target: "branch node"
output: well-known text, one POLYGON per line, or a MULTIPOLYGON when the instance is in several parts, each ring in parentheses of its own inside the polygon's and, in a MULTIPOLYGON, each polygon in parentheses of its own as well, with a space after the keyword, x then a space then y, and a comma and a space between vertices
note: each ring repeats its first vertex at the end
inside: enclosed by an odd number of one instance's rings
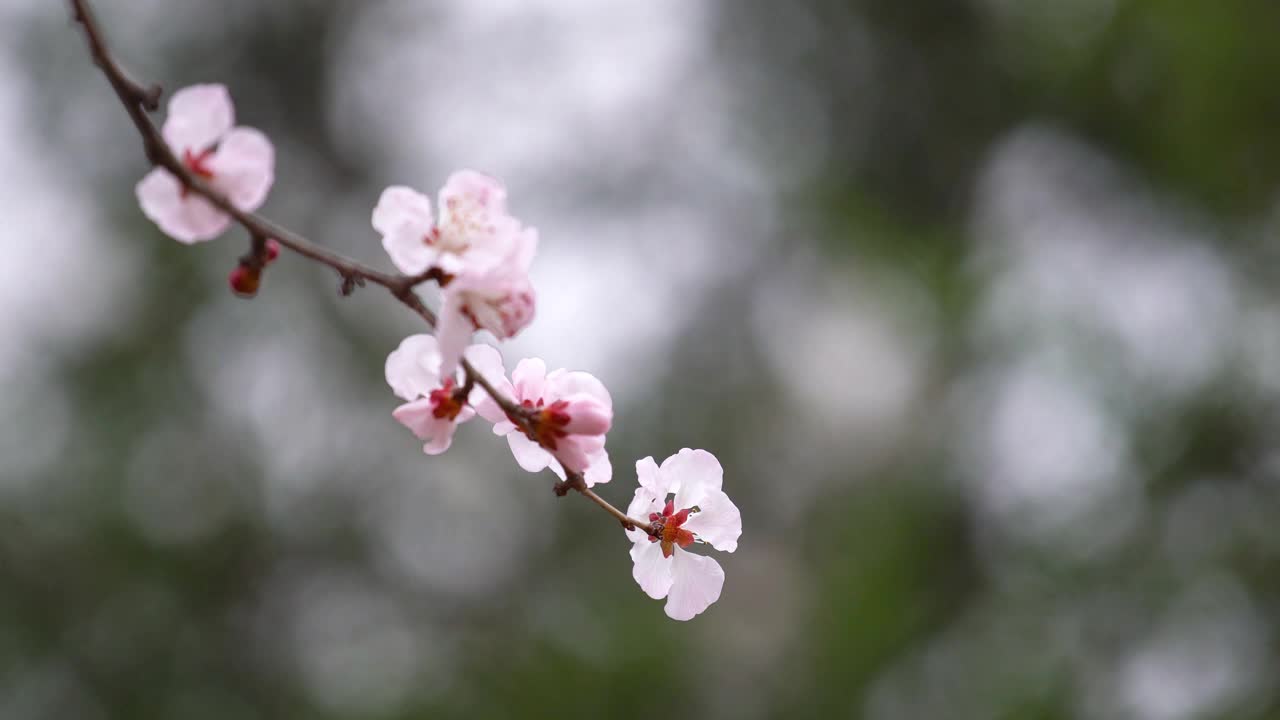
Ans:
POLYGON ((159 110, 160 102, 163 92, 161 85, 154 83, 142 90, 141 91, 138 98, 140 105, 146 110, 150 112, 155 112, 159 110))
POLYGON ((358 273, 339 269, 338 271, 342 279, 339 291, 341 296, 346 297, 351 295, 357 287, 365 287, 366 283, 364 277, 358 273))

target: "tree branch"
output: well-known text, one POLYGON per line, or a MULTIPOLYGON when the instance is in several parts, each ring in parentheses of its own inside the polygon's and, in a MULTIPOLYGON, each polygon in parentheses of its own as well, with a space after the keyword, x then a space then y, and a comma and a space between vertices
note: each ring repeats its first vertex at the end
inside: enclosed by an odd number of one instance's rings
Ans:
MULTIPOLYGON (((197 194, 228 215, 248 231, 258 254, 267 238, 273 238, 282 246, 304 257, 332 268, 341 276, 343 295, 351 294, 355 287, 371 283, 386 288, 392 296, 418 315, 434 330, 438 319, 414 291, 417 285, 431 280, 445 286, 452 278, 435 268, 414 276, 380 271, 314 243, 302 236, 258 214, 241 210, 187 167, 172 151, 147 113, 158 109, 162 91, 159 85, 144 86, 129 76, 109 51, 105 38, 86 0, 69 0, 74 21, 82 26, 92 59, 105 75, 142 139, 146 156, 152 165, 163 168, 179 180, 187 190, 197 194)), ((464 358, 461 362, 467 386, 479 385, 519 427, 532 433, 536 421, 525 409, 500 392, 464 358)), ((650 531, 649 524, 630 518, 589 489, 580 473, 569 472, 567 480, 557 483, 555 490, 561 497, 573 488, 621 521, 624 527, 650 531)))

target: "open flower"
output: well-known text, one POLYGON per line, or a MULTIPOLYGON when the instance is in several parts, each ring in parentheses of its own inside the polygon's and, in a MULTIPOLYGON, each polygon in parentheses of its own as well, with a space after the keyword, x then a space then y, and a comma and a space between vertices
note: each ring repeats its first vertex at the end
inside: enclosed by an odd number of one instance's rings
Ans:
MULTIPOLYGON (((396 395, 407 401, 393 411, 393 417, 410 429, 424 444, 424 453, 435 455, 448 450, 457 425, 470 419, 475 413, 473 406, 484 392, 478 387, 472 390, 469 398, 458 397, 458 375, 441 375, 440 370, 441 358, 436 340, 432 335, 418 334, 407 337, 387 358, 385 370, 387 381, 396 395)), ((466 357, 485 378, 503 377, 502 361, 498 352, 489 345, 475 345, 466 349, 466 357)))
POLYGON ((528 273, 537 245, 538 237, 535 229, 525 227, 511 237, 504 255, 495 261, 466 268, 443 287, 437 331, 446 372, 452 369, 462 351, 476 330, 486 330, 502 341, 516 335, 532 321, 535 311, 536 297, 528 273))
POLYGON ((481 269, 501 261, 507 254, 508 247, 521 230, 519 222, 506 213, 506 189, 495 179, 471 170, 463 170, 451 174, 439 195, 440 222, 435 222, 428 197, 407 186, 392 186, 384 190, 372 215, 372 225, 382 236, 383 246, 400 272, 415 276, 435 266, 449 274, 456 274, 468 269, 481 269))
MULTIPOLYGON (((274 148, 264 134, 252 128, 234 127, 234 109, 226 88, 219 84, 201 84, 178 90, 170 100, 168 116, 162 128, 163 137, 172 151, 196 177, 203 179, 237 208, 251 212, 261 206, 274 179, 274 148)), ((212 239, 226 230, 232 219, 199 195, 189 192, 178 179, 163 168, 155 168, 137 184, 136 193, 143 212, 168 235, 186 244, 212 239)))
POLYGON ((735 552, 742 528, 740 511, 722 490, 723 468, 709 451, 685 449, 664 460, 660 468, 650 456, 636 462, 639 485, 627 512, 628 517, 648 520, 652 531, 650 535, 639 529, 626 531, 634 544, 630 552, 634 564, 633 576, 644 592, 654 599, 667 598, 665 612, 675 620, 688 620, 701 613, 720 597, 725 577, 722 568, 713 558, 684 550, 697 541, 726 552, 735 552))
POLYGON ((612 402, 608 391, 598 379, 587 373, 560 369, 547 374, 544 361, 534 358, 521 360, 512 374, 514 385, 503 376, 494 383, 498 389, 524 408, 534 413, 534 428, 528 431, 511 420, 492 398, 486 396, 477 403, 478 414, 494 424, 494 434, 506 436, 514 456, 520 466, 531 473, 550 467, 560 479, 565 479, 565 468, 582 473, 587 486, 610 481, 612 470, 605 446, 605 436, 612 422, 612 402))

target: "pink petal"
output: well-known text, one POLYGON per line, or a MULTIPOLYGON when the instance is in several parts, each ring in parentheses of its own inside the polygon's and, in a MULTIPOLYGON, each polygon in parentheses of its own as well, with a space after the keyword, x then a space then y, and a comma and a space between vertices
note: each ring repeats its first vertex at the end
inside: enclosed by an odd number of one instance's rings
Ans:
POLYGON ((410 228, 420 233, 420 237, 424 237, 433 229, 433 217, 428 197, 407 186, 397 185, 388 187, 383 191, 372 214, 372 225, 380 234, 389 235, 402 228, 410 228))
POLYGON ((704 450, 692 450, 685 448, 675 455, 669 457, 662 463, 662 471, 670 480, 673 486, 678 484, 675 501, 678 508, 687 508, 700 505, 710 492, 720 490, 723 482, 723 469, 715 456, 704 450))
POLYGON ((525 228, 516 235, 512 243, 512 247, 505 264, 508 270, 520 274, 527 274, 536 254, 539 238, 536 228, 525 228))
POLYGON ((395 351, 389 354, 385 364, 385 376, 388 384, 396 395, 406 400, 412 400, 429 395, 431 391, 440 386, 441 382, 438 370, 441 360, 436 337, 425 334, 415 334, 404 339, 395 351))
MULTIPOLYGON (((456 423, 443 420, 438 420, 439 425, 435 433, 424 443, 423 448, 424 453, 428 455, 438 455, 444 453, 451 445, 452 439, 457 427, 456 423)), ((463 417, 460 413, 459 420, 463 417)))
MULTIPOLYGON (((626 512, 627 516, 640 521, 648 521, 650 513, 662 511, 662 501, 644 487, 638 487, 635 492, 626 512)), ((640 530, 626 531, 627 536, 634 542, 639 542, 647 539, 647 534, 640 530)))
POLYGON ((645 593, 653 599, 660 599, 667 596, 673 585, 673 560, 662 556, 661 543, 649 542, 647 538, 634 544, 629 552, 633 561, 633 577, 645 593))
POLYGON ((214 174, 212 185, 224 194, 236 208, 246 211, 254 211, 262 205, 274 180, 274 168, 275 152, 272 144, 263 133, 255 129, 239 127, 233 129, 223 137, 216 152, 210 159, 210 168, 214 174))
MULTIPOLYGON (((494 434, 503 435, 515 429, 515 425, 508 420, 503 409, 485 392, 475 403, 476 410, 479 414, 494 425, 494 434)), ((504 374, 490 379, 496 390, 508 399, 515 398, 514 388, 504 374)), ((486 372, 485 377, 490 377, 486 372)))
POLYGON ((474 331, 474 326, 471 321, 463 312, 460 297, 446 289, 443 295, 443 301, 439 311, 436 334, 442 359, 440 372, 442 377, 449 377, 455 372, 458 362, 474 331))
POLYGON ((511 339, 532 322, 536 312, 536 295, 527 276, 499 278, 488 283, 484 289, 475 289, 476 282, 468 284, 465 278, 458 278, 449 286, 449 290, 465 298, 465 303, 477 327, 488 331, 500 339, 511 339))
MULTIPOLYGON (((487 344, 475 344, 468 347, 464 352, 465 357, 477 373, 496 388, 500 388, 505 379, 505 369, 501 355, 497 349, 487 344)), ((478 406, 484 399, 489 398, 488 393, 477 383, 469 399, 472 405, 478 406)))
POLYGON ((563 467, 576 472, 583 472, 590 465, 590 459, 585 449, 572 437, 561 438, 552 454, 560 462, 563 467))
POLYGON ((234 123, 234 110, 227 88, 220 84, 198 84, 178 90, 170 99, 167 118, 163 126, 162 133, 167 144, 180 156, 184 150, 201 151, 211 146, 230 130, 234 123))
POLYGON ((637 461, 635 465, 638 483, 647 492, 654 497, 664 500, 669 492, 666 478, 662 473, 653 458, 649 456, 637 461))
POLYGON ((609 482, 612 476, 612 467, 607 452, 601 448, 590 454, 587 469, 584 473, 584 479, 588 487, 609 482))
POLYGON ((561 463, 552 456, 548 464, 548 468, 562 481, 566 479, 566 474, 561 463))
POLYGON ((725 578, 723 568, 712 558, 698 555, 678 549, 674 552, 672 573, 673 578, 667 598, 665 609, 667 615, 675 620, 688 621, 705 610, 720 597, 725 578))
POLYGON ((743 529, 740 510, 722 490, 709 491, 698 504, 700 511, 690 517, 683 527, 696 534, 698 538, 710 544, 718 550, 729 552, 734 552, 743 529))
POLYGON ((574 395, 586 395, 596 400, 606 408, 611 409, 612 404, 611 396, 602 382, 590 373, 579 371, 572 371, 558 370, 547 376, 547 388, 545 393, 549 398, 560 399, 566 399, 574 395))
POLYGON ((409 229, 398 229, 382 237, 382 245, 397 270, 408 275, 417 275, 429 269, 441 256, 435 249, 424 242, 421 234, 409 229))
POLYGON ((563 412, 568 413, 570 420, 563 428, 567 433, 583 435, 604 435, 610 429, 613 413, 609 407, 590 395, 580 393, 564 398, 568 404, 563 412))
POLYGON ((519 432, 512 432, 506 436, 514 457, 519 465, 528 472, 539 472, 547 468, 554 460, 551 454, 519 432))
POLYGON ((383 237, 381 243, 397 268, 407 274, 418 274, 428 269, 439 255, 436 249, 426 243, 426 239, 433 227, 429 198, 405 186, 391 186, 384 190, 372 215, 372 225, 383 237))
POLYGON ((473 170, 463 169, 450 175, 440 193, 440 203, 443 215, 451 202, 472 205, 488 213, 506 214, 507 191, 501 182, 491 177, 473 170))
POLYGON ((398 406, 393 412, 393 417, 407 427, 419 439, 425 441, 424 452, 433 455, 443 453, 449 447, 457 425, 470 419, 475 413, 465 407, 455 420, 434 417, 431 400, 425 398, 398 406))
POLYGON ((393 410, 392 414, 395 419, 407 428, 417 437, 424 440, 432 437, 436 432, 439 419, 434 416, 432 402, 428 399, 424 398, 398 406, 393 410))
POLYGON ((520 361, 511 374, 517 401, 530 400, 535 401, 543 397, 543 391, 546 375, 546 364, 541 358, 525 358, 520 361))
POLYGON ((213 239, 226 230, 230 223, 230 218, 200 197, 193 194, 182 195, 182 184, 165 170, 157 168, 148 173, 136 186, 136 195, 144 214, 166 234, 182 243, 187 244, 213 239))

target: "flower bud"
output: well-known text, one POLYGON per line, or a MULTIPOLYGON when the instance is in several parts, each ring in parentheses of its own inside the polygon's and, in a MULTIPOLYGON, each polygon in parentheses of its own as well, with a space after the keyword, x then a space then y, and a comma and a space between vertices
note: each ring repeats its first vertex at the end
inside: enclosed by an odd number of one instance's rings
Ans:
POLYGON ((256 295, 261 282, 261 271, 239 263, 231 272, 228 277, 228 283, 232 291, 239 297, 250 298, 256 295))

